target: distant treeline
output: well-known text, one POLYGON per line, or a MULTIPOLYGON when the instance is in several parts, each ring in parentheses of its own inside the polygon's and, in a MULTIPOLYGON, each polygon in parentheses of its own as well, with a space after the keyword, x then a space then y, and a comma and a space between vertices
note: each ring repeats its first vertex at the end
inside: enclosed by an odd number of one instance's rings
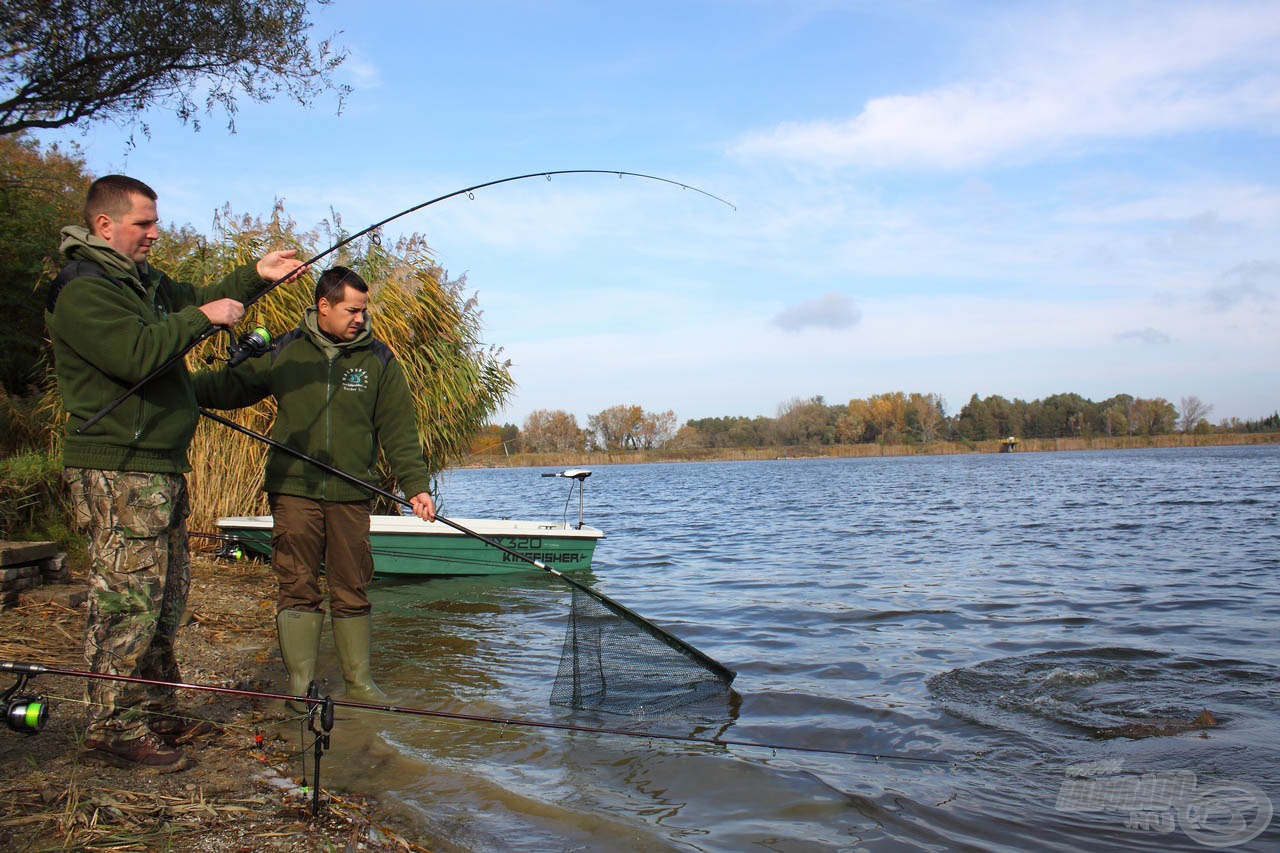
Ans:
POLYGON ((637 406, 617 405, 589 417, 586 427, 579 427, 575 415, 561 410, 533 411, 522 427, 511 424, 489 426, 473 443, 473 453, 484 454, 667 449, 676 450, 840 445, 873 443, 906 445, 939 441, 976 442, 1009 437, 1037 439, 1149 436, 1183 433, 1198 434, 1268 432, 1280 431, 1280 411, 1258 420, 1231 419, 1210 423, 1211 406, 1194 396, 1182 397, 1179 407, 1162 398, 1140 398, 1122 393, 1097 403, 1072 392, 1029 401, 975 395, 956 415, 948 415, 938 394, 891 392, 829 405, 821 396, 791 399, 778 407, 776 416, 732 416, 692 419, 679 426, 674 412, 650 413, 637 406))

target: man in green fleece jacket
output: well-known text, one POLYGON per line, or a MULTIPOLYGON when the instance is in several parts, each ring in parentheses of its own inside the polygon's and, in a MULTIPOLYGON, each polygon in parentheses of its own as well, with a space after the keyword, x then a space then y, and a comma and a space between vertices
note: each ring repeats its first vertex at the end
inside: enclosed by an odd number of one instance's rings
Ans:
MULTIPOLYGON (((139 180, 111 174, 91 184, 83 213, 87 227, 64 227, 61 249, 69 262, 51 287, 45 315, 54 354, 57 379, 67 417, 63 454, 64 473, 77 521, 89 533, 90 593, 85 657, 92 672, 180 682, 173 646, 190 583, 186 525, 188 449, 198 417, 189 373, 181 362, 148 383, 82 435, 75 429, 126 389, 190 345, 213 326, 232 327, 245 312, 242 303, 267 283, 302 273, 304 268, 291 251, 269 253, 254 264, 239 267, 219 283, 204 288, 176 282, 146 262, 151 246, 158 237, 157 193, 139 180)), ((189 767, 189 758, 170 744, 194 728, 178 716, 174 690, 96 679, 88 681, 89 717, 84 744, 91 756, 115 764, 168 772, 189 767)))
MULTIPOLYGON (((401 365, 389 347, 372 336, 367 323, 368 286, 353 270, 337 265, 317 278, 314 306, 308 307, 298 327, 276 340, 269 353, 232 368, 196 375, 195 384, 200 404, 224 409, 248 406, 272 394, 279 405, 271 436, 277 441, 366 481, 374 479, 379 444, 416 515, 427 521, 435 519, 428 472, 421 453, 412 397, 401 365)), ((328 585, 335 642, 348 698, 369 703, 386 698, 372 680, 370 665, 371 609, 366 592, 374 570, 369 540, 371 494, 293 455, 272 449, 266 462, 265 485, 273 515, 272 564, 279 581, 277 627, 291 695, 304 695, 315 675, 324 611, 318 576, 322 565, 328 585)))

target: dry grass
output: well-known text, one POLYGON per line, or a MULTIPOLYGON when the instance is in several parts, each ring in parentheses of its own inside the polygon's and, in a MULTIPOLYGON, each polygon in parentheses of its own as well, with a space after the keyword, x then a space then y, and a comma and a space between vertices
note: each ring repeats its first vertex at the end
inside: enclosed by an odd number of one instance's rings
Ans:
MULTIPOLYGON (((29 691, 46 694, 53 713, 43 733, 29 738, 0 729, 0 849, 18 851, 74 850, 299 851, 355 850, 418 851, 426 849, 416 830, 393 829, 374 799, 324 786, 325 807, 319 820, 311 820, 310 804, 289 777, 299 769, 290 744, 270 736, 258 747, 255 732, 272 732, 282 717, 278 708, 237 699, 210 700, 205 693, 179 697, 192 716, 217 721, 223 730, 194 748, 198 766, 173 776, 153 776, 83 760, 80 747, 83 683, 75 679, 46 675, 29 682, 29 691)), ((189 623, 179 635, 178 652, 185 680, 219 686, 255 686, 265 661, 274 661, 270 570, 250 560, 229 565, 195 562, 189 623)), ((34 661, 65 669, 83 669, 84 609, 30 601, 0 614, 0 659, 34 661)))

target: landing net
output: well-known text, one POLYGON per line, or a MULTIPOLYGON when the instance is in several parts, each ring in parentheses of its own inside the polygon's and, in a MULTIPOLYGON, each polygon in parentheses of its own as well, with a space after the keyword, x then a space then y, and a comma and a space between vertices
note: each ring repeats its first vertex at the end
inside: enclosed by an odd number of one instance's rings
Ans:
POLYGON ((587 710, 630 715, 645 714, 715 699, 728 700, 733 673, 662 630, 619 613, 575 587, 562 653, 551 697, 551 704, 587 710))

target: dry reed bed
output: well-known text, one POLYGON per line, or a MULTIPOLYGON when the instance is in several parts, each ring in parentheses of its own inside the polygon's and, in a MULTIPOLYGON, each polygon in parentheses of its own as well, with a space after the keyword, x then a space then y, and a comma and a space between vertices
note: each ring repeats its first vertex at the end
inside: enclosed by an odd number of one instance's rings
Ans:
MULTIPOLYGON (((429 471, 438 472, 469 449, 470 439, 500 407, 515 385, 499 348, 482 343, 481 317, 475 297, 467 297, 464 279, 451 280, 433 258, 424 237, 414 234, 387 248, 375 236, 362 239, 327 258, 302 281, 281 285, 251 307, 238 331, 262 325, 276 338, 295 328, 312 299, 313 275, 334 264, 349 265, 369 283, 372 332, 391 347, 405 371, 412 393, 421 446, 429 471)), ((210 282, 231 267, 259 257, 267 247, 294 247, 304 259, 318 254, 320 248, 337 242, 342 228, 301 233, 278 209, 269 222, 223 216, 216 225, 215 244, 202 242, 193 235, 168 235, 153 251, 152 262, 183 281, 210 282)), ((191 447, 192 529, 208 531, 215 517, 267 512, 261 489, 266 449, 261 443, 207 420, 201 424, 191 447)), ((275 403, 270 399, 228 415, 235 421, 259 433, 268 433, 274 417, 275 403)), ((219 335, 194 350, 187 361, 191 370, 207 369, 205 359, 224 355, 227 338, 219 335)), ((391 484, 386 475, 380 485, 391 484)))

